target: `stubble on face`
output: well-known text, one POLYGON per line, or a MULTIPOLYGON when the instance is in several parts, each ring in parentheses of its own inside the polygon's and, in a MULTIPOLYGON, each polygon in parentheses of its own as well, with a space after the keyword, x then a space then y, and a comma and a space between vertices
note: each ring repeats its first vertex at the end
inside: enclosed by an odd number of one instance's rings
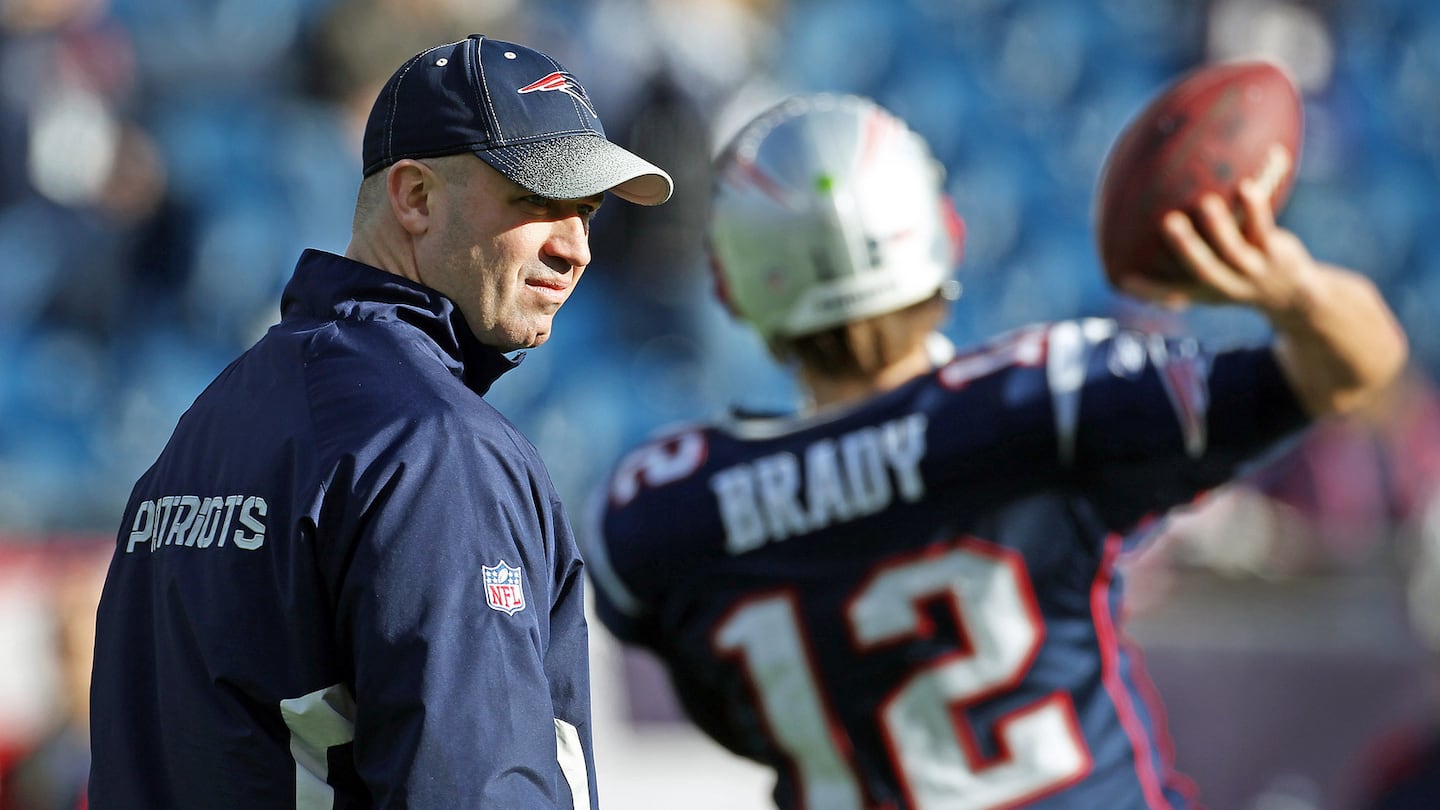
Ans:
POLYGON ((583 268, 570 271, 564 290, 537 289, 526 281, 557 276, 556 271, 548 268, 541 255, 552 224, 528 215, 515 202, 529 194, 479 159, 468 155, 438 171, 445 183, 445 208, 429 260, 421 270, 423 282, 450 297, 465 318, 466 324, 481 342, 505 351, 537 347, 550 338, 554 316, 569 295, 583 268))
POLYGON ((470 245, 468 278, 474 281, 474 289, 466 300, 477 303, 475 321, 471 321, 471 313, 462 308, 471 329, 483 343, 508 351, 537 347, 548 340, 552 332, 554 318, 564 301, 543 300, 526 282, 528 263, 522 259, 515 261, 495 261, 495 257, 512 255, 512 246, 505 244, 505 239, 495 239, 489 252, 478 245, 470 245))

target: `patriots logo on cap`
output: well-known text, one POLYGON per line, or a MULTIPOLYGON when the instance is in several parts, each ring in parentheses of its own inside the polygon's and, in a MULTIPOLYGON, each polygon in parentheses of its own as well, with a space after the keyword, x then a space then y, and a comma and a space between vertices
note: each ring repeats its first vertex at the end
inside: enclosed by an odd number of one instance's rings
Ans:
POLYGON ((509 565, 502 559, 497 566, 482 566, 482 576, 487 603, 492 609, 512 615, 525 608, 526 602, 520 568, 509 565))
POLYGON ((593 117, 598 118, 598 114, 595 110, 585 90, 572 75, 564 71, 555 71, 517 90, 521 94, 527 94, 533 92, 543 92, 558 91, 566 94, 581 102, 593 117))

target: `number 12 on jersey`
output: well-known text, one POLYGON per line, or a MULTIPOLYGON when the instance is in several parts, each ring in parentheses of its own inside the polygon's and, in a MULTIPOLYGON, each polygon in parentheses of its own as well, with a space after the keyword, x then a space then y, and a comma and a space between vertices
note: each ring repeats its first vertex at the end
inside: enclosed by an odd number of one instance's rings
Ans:
MULTIPOLYGON (((928 623, 921 606, 940 599, 948 603, 969 644, 965 650, 930 661, 894 684, 877 710, 877 721, 910 805, 918 810, 999 810, 1055 792, 1085 777, 1092 765, 1069 694, 1059 691, 1012 711, 994 723, 997 754, 988 758, 982 753, 973 729, 961 717, 961 709, 1016 687, 1026 675, 1044 639, 1044 627, 1022 559, 1015 551, 967 537, 942 552, 904 556, 882 563, 854 594, 844 618, 858 656, 921 635, 928 623)), ((805 640, 805 631, 794 595, 785 591, 744 600, 722 618, 713 636, 718 653, 740 659, 749 676, 773 741, 793 762, 803 807, 862 810, 867 805, 860 782, 843 752, 850 748, 840 739, 805 640)))

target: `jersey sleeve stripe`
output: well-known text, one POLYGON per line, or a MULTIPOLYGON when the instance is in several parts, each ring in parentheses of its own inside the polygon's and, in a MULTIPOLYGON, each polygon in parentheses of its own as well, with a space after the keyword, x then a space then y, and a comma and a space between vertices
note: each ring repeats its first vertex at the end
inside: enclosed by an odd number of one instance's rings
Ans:
POLYGON ((1206 810, 1201 804, 1199 787, 1189 777, 1174 770, 1175 750, 1163 701, 1145 667, 1143 651, 1132 643, 1130 651, 1135 670, 1143 675, 1135 680, 1136 692, 1154 727, 1157 748, 1164 760, 1172 765, 1164 784, 1171 792, 1180 794, 1186 802, 1196 810, 1206 810))
POLYGON ((1063 466, 1068 467, 1073 463, 1078 420, 1080 391, 1084 381, 1088 348, 1078 322, 1069 321, 1055 324, 1049 331, 1047 338, 1046 375, 1053 403, 1058 458, 1063 466))
POLYGON ((355 707, 353 699, 343 684, 336 684, 299 697, 282 700, 279 708, 290 734, 290 750, 296 764, 296 810, 334 810, 334 789, 329 784, 328 748, 353 742, 355 707))
POLYGON ((1119 670, 1119 640, 1114 623, 1110 601, 1114 563, 1123 546, 1123 537, 1113 533, 1106 541, 1102 561, 1091 591, 1092 616, 1098 639, 1101 656, 1102 680, 1133 749, 1137 775, 1148 810, 1174 810, 1173 806, 1166 798, 1152 758, 1149 735, 1136 713, 1130 692, 1119 670))
POLYGON ((589 795, 589 777, 584 748, 577 727, 558 718, 554 718, 557 750, 557 762, 570 788, 574 810, 590 810, 591 805, 589 795))

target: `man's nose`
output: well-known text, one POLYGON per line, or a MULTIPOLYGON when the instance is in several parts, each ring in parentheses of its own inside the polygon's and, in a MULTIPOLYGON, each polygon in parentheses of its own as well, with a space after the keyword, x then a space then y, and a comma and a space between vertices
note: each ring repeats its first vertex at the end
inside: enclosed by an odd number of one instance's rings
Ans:
POLYGON ((589 241, 589 224, 586 218, 577 213, 554 220, 551 234, 544 248, 548 254, 562 261, 570 268, 583 268, 589 264, 591 260, 589 241))

